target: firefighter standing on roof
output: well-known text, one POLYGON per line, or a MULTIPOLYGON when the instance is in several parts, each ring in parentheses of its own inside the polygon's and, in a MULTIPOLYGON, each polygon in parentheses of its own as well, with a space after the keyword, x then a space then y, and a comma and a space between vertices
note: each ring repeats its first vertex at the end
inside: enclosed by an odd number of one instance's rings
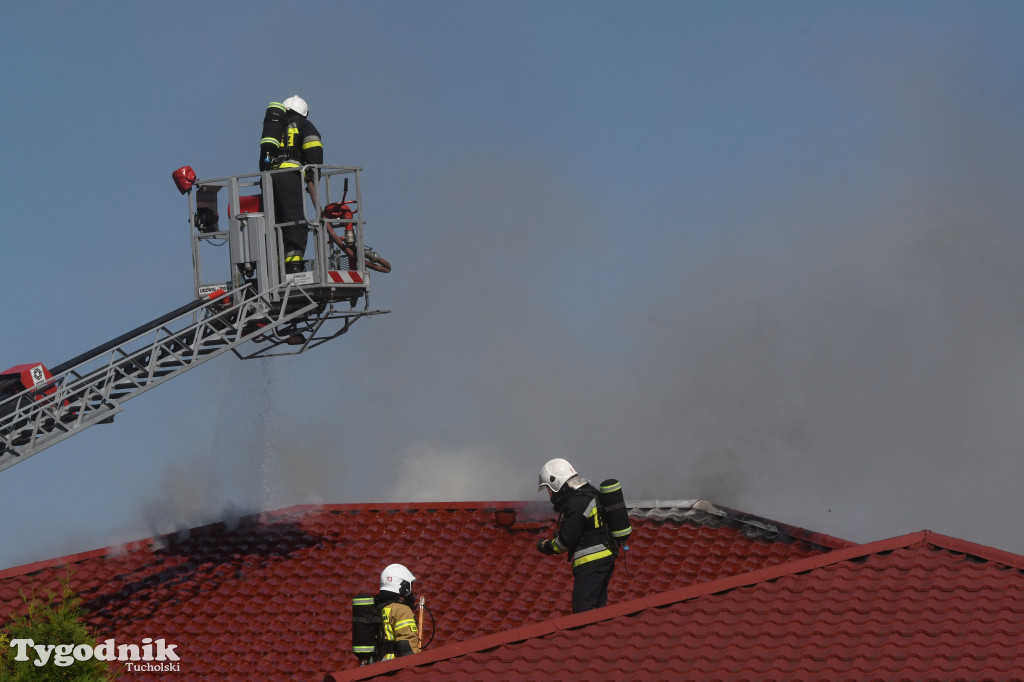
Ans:
POLYGON ((380 591, 375 600, 375 607, 381 612, 383 624, 381 660, 387 660, 420 652, 421 645, 415 617, 412 607, 417 601, 412 588, 415 577, 407 568, 400 564, 391 564, 384 569, 380 577, 380 591))
POLYGON ((538 490, 547 488, 554 510, 560 514, 557 535, 552 539, 540 539, 536 549, 545 554, 566 554, 572 566, 574 581, 572 611, 576 613, 607 605, 607 589, 614 569, 616 552, 598 505, 598 490, 578 474, 569 462, 563 459, 552 459, 543 466, 540 473, 538 490))
MULTIPOLYGON (((260 171, 290 168, 299 168, 307 164, 323 164, 323 147, 319 132, 307 117, 308 105, 297 94, 280 103, 271 101, 266 110, 260 147, 260 171)), ((303 260, 308 236, 302 192, 303 179, 297 171, 293 173, 274 173, 272 177, 275 219, 278 224, 298 221, 299 224, 282 228, 286 273, 301 272, 304 268, 303 260)), ((307 190, 312 196, 315 188, 311 174, 307 173, 306 182, 307 190)))

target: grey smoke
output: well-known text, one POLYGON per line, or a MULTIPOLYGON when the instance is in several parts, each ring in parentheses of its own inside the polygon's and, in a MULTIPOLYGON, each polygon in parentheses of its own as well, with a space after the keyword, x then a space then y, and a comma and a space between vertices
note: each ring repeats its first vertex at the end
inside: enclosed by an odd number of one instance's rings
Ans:
MULTIPOLYGON (((402 153, 368 177, 369 242, 396 266, 393 274, 374 277, 373 301, 394 313, 360 323, 334 346, 282 364, 231 402, 230 424, 257 416, 270 426, 217 437, 220 462, 212 493, 191 492, 163 507, 220 513, 225 497, 248 509, 320 499, 330 502, 537 499, 535 472, 548 457, 567 456, 588 478, 618 477, 631 499, 705 499, 860 542, 927 528, 1017 552, 1024 551, 1024 534, 1015 531, 1024 445, 1024 240, 1021 236, 1022 106, 1016 94, 985 78, 998 56, 979 51, 972 32, 927 34, 891 15, 866 46, 855 40, 833 40, 844 22, 769 35, 779 48, 727 88, 709 87, 737 73, 693 73, 693 91, 664 98, 666 111, 633 111, 621 100, 608 104, 620 116, 585 145, 549 148, 515 140, 435 168, 402 153)), ((194 485, 171 477, 167 490, 194 485)), ((232 384, 250 374, 232 368, 232 384)), ((671 79, 656 84, 671 95, 671 79)))
MULTIPOLYGON (((631 228, 640 239, 617 243, 615 218, 596 211, 584 196, 556 192, 568 178, 527 172, 532 163, 478 164, 442 178, 436 202, 424 211, 421 234, 407 243, 375 243, 397 266, 394 275, 378 277, 374 295, 395 311, 390 316, 360 323, 329 357, 337 386, 315 388, 331 408, 298 409, 308 390, 270 369, 265 393, 242 391, 229 421, 244 424, 247 413, 285 430, 281 436, 251 430, 219 442, 216 452, 238 450, 219 474, 229 489, 243 479, 240 507, 253 510, 316 499, 335 502, 534 499, 536 470, 548 457, 567 456, 590 479, 618 477, 632 499, 704 499, 861 542, 926 528, 1020 552, 1023 539, 986 529, 990 519, 1019 516, 1016 486, 1024 437, 1018 406, 1024 405, 1024 251, 1014 197, 1002 179, 1013 169, 992 159, 990 183, 973 176, 961 187, 957 167, 887 188, 883 156, 869 192, 851 199, 849 186, 821 187, 795 169, 773 182, 778 195, 766 203, 704 209, 712 239, 679 238, 679 249, 660 249, 659 234, 669 216, 639 211, 631 228), (267 457, 278 469, 261 475, 267 457)), ((294 361, 323 363, 327 351, 294 361)), ((248 376, 232 368, 232 383, 248 376)))

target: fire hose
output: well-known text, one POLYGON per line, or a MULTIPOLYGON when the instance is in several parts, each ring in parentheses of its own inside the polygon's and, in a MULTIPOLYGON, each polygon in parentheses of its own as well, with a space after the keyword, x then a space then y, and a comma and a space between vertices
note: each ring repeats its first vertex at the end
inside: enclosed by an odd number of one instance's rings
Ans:
MULTIPOLYGON (((342 201, 329 204, 323 209, 322 213, 331 241, 347 256, 350 266, 356 262, 355 245, 355 237, 353 229, 354 212, 351 207, 351 202, 346 202, 343 195, 342 201), (344 238, 339 238, 331 225, 330 220, 338 220, 344 227, 344 238)), ((377 272, 387 273, 391 272, 392 267, 390 263, 371 248, 364 244, 363 250, 366 267, 377 272)), ((331 256, 336 259, 342 255, 337 251, 331 256)), ((347 195, 347 179, 345 191, 347 195)))

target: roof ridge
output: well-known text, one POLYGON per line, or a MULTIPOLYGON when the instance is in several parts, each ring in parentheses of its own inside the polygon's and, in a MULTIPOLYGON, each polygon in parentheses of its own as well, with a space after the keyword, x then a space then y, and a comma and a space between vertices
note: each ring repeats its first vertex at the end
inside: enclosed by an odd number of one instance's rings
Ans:
POLYGON ((854 546, 858 543, 731 508, 703 499, 655 500, 627 500, 626 505, 630 512, 638 516, 694 519, 703 526, 708 518, 720 524, 740 528, 747 537, 760 537, 775 541, 785 541, 799 540, 823 549, 832 550, 854 546))
POLYGON ((0 570, 0 580, 30 574, 46 569, 68 564, 78 563, 91 558, 111 555, 121 551, 126 552, 136 550, 153 543, 153 539, 149 538, 85 551, 64 556, 41 560, 27 564, 15 566, 0 570))
POLYGON ((114 543, 91 549, 0 569, 0 580, 36 572, 47 568, 76 563, 93 558, 131 552, 161 543, 169 544, 179 541, 182 535, 186 533, 191 536, 208 532, 221 525, 229 531, 247 523, 269 521, 315 512, 392 511, 454 509, 477 509, 484 511, 503 509, 517 509, 538 503, 529 501, 447 501, 443 502, 300 504, 277 509, 248 513, 227 520, 223 519, 138 539, 114 543))
MULTIPOLYGON (((547 501, 534 500, 450 501, 330 503, 300 504, 276 509, 249 513, 151 536, 102 546, 80 552, 52 557, 0 570, 0 580, 63 565, 76 563, 93 558, 136 551, 158 544, 172 544, 181 540, 183 534, 192 537, 213 531, 221 527, 229 531, 246 524, 268 522, 315 512, 384 512, 450 510, 477 510, 481 511, 526 510, 536 507, 550 507, 547 501)), ((715 505, 704 500, 651 500, 627 501, 627 507, 639 509, 688 509, 724 515, 715 505)), ((747 514, 747 518, 759 518, 747 514)))
POLYGON ((967 554, 1006 565, 1024 571, 1024 555, 1015 554, 1011 552, 926 530, 924 532, 926 542, 950 551, 967 554))
POLYGON ((804 541, 825 548, 834 550, 857 546, 858 543, 804 528, 781 522, 775 520, 723 506, 718 507, 725 512, 728 519, 739 523, 760 526, 766 525, 774 527, 779 537, 804 541))
MULTIPOLYGON (((316 512, 399 511, 450 509, 477 509, 483 511, 507 509, 517 510, 542 504, 536 501, 508 500, 504 501, 459 501, 305 504, 291 506, 239 516, 232 522, 221 520, 156 536, 119 543, 81 552, 45 559, 0 570, 0 580, 27 574, 96 557, 136 551, 160 542, 173 542, 186 532, 190 535, 209 531, 218 526, 232 527, 253 522, 271 521, 279 518, 316 512)), ((693 510, 721 516, 725 522, 754 527, 772 526, 771 530, 783 536, 811 543, 831 550, 828 554, 853 547, 869 547, 845 540, 736 510, 701 499, 660 500, 630 500, 625 503, 632 510, 655 509, 674 509, 693 510)), ((1024 557, 1008 552, 928 531, 922 531, 937 546, 991 560, 1024 570, 1024 557)))
POLYGON ((404 658, 373 664, 372 671, 359 668, 325 674, 325 682, 338 682, 364 679, 388 673, 404 667, 419 666, 553 633, 561 630, 577 628, 654 608, 772 580, 879 553, 926 543, 951 551, 969 554, 1024 570, 1024 556, 1019 555, 923 530, 861 545, 856 545, 809 557, 703 583, 699 583, 580 613, 563 616, 478 638, 445 646, 433 652, 422 652, 411 658, 404 658))

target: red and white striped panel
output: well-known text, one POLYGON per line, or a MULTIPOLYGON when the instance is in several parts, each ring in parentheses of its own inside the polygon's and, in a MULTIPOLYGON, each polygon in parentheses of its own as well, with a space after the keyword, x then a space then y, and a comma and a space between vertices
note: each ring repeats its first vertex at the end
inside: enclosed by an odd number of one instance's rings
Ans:
POLYGON ((360 284, 364 283, 364 277, 357 271, 328 271, 330 278, 336 283, 343 283, 360 284))

